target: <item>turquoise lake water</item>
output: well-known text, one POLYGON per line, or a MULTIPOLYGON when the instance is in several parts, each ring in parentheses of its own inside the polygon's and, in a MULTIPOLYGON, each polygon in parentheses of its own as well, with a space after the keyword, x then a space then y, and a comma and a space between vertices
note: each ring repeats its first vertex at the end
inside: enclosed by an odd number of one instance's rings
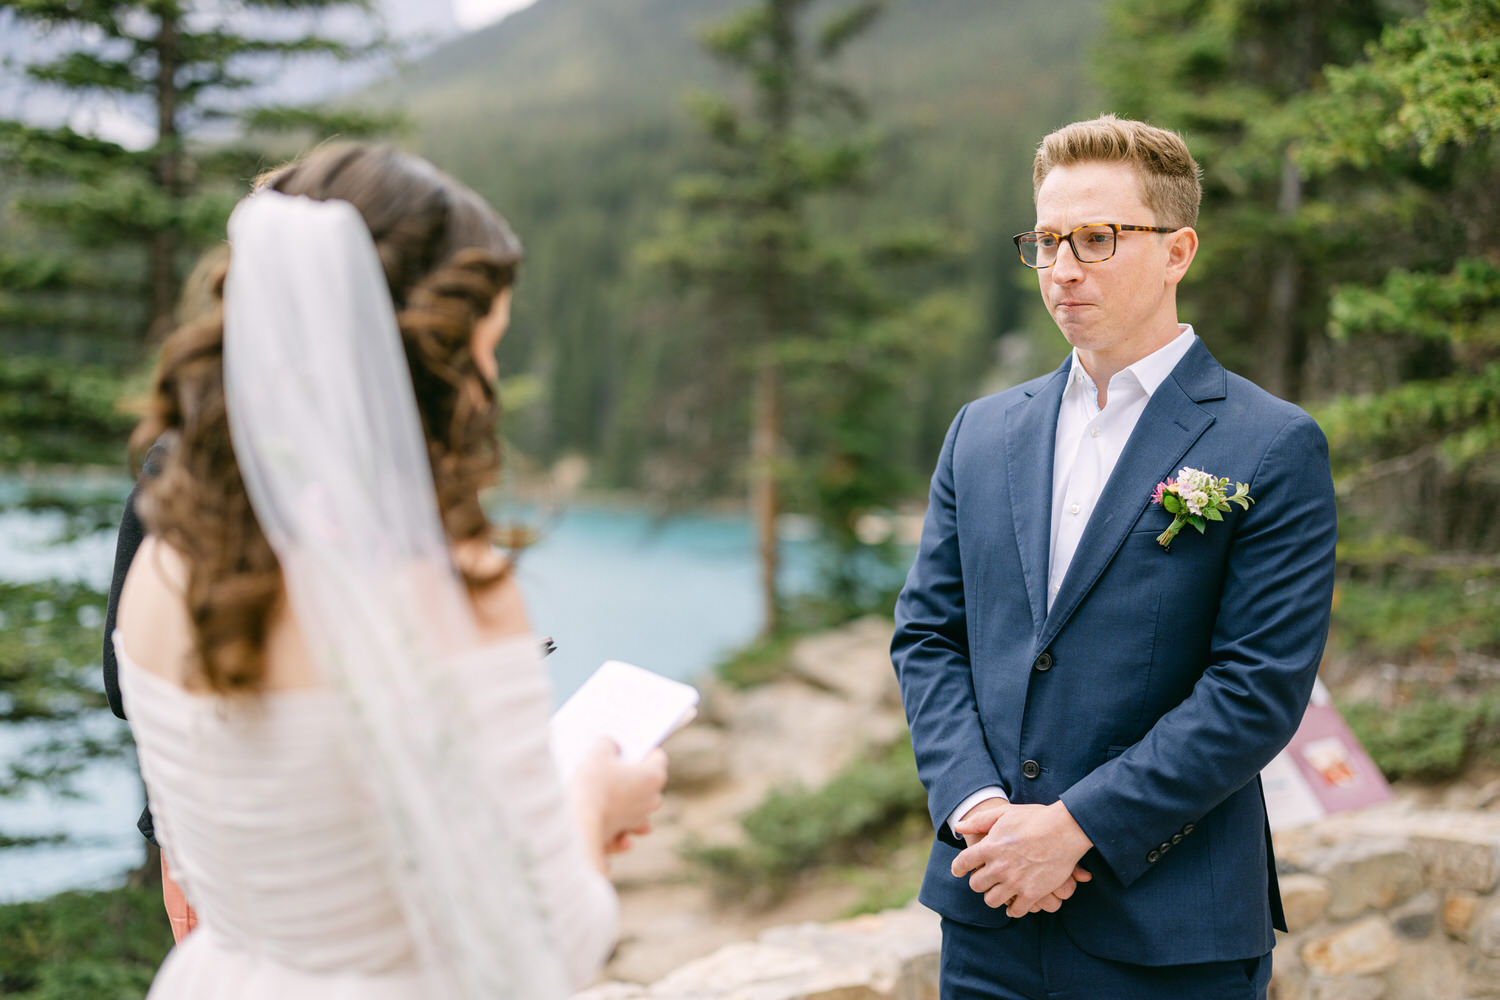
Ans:
MULTIPOLYGON (((584 507, 567 510, 523 556, 519 575, 535 631, 555 638, 558 650, 546 660, 558 698, 564 697, 605 659, 622 659, 678 679, 690 680, 708 670, 726 652, 750 639, 761 624, 752 532, 745 517, 697 514, 660 520, 639 509, 584 507)), ((12 834, 66 832, 68 844, 0 851, 0 901, 42 897, 67 888, 109 887, 140 860, 142 847, 133 825, 141 807, 141 789, 132 759, 95 764, 75 782, 76 800, 38 790, 20 799, 0 800, 0 829, 12 834)), ((39 485, 0 477, 0 580, 23 583, 66 578, 107 590, 114 555, 114 531, 99 531, 59 544, 66 523, 62 513, 14 510, 16 501, 39 485)), ((121 478, 75 478, 43 484, 44 489, 122 502, 130 484, 121 478)), ((812 578, 807 545, 784 541, 785 582, 797 590, 812 578)), ((0 766, 46 733, 39 729, 0 731, 0 766)), ((103 732, 125 725, 105 711, 87 723, 103 732)), ((100 628, 91 613, 79 626, 100 628)))

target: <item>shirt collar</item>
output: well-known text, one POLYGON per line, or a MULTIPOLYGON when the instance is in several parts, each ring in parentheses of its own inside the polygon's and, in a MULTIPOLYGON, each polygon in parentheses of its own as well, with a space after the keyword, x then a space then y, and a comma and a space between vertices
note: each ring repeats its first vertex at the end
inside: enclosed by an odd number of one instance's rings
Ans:
MULTIPOLYGON (((1127 375, 1133 376, 1149 398, 1183 358, 1197 339, 1191 324, 1179 324, 1179 335, 1167 344, 1122 370, 1115 378, 1127 375)), ((1097 395, 1097 388, 1081 363, 1076 347, 1072 353, 1069 370, 1067 391, 1072 391, 1075 386, 1085 386, 1097 395)))

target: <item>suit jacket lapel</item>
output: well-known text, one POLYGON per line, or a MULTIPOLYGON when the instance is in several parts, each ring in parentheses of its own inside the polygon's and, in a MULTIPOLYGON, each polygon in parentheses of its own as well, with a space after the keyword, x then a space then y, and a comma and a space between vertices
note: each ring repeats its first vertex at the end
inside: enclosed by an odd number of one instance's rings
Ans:
POLYGON ((1046 617, 1046 591, 1049 569, 1051 509, 1056 431, 1061 400, 1071 365, 1071 353, 1061 367, 1029 398, 1008 409, 1005 414, 1005 456, 1011 513, 1035 627, 1040 629, 1046 617))
MULTIPOLYGON (((1178 463, 1216 418, 1198 403, 1224 397, 1226 378, 1224 370, 1200 342, 1196 342, 1174 370, 1153 393, 1113 471, 1090 518, 1043 627, 1037 649, 1044 649, 1054 638, 1102 574, 1149 503, 1153 486, 1176 471, 1178 463)), ((1050 537, 1050 520, 1042 537, 1050 537)))

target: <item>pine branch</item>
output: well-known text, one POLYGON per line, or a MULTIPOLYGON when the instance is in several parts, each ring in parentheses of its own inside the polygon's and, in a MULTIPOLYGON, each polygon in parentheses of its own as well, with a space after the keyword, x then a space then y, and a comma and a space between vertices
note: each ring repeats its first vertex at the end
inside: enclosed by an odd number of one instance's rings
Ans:
POLYGON ((227 115, 213 108, 203 108, 198 105, 204 96, 210 94, 243 92, 254 87, 260 82, 252 77, 230 73, 226 67, 197 67, 208 71, 192 78, 180 81, 175 91, 180 108, 191 108, 198 119, 204 122, 230 119, 235 115, 227 115))
POLYGON ((378 111, 353 108, 325 108, 298 106, 273 106, 256 108, 238 117, 246 130, 279 133, 310 131, 322 136, 367 137, 391 133, 404 127, 408 121, 400 111, 378 111))
POLYGON ((31 251, 23 253, 10 252, 0 253, 0 287, 13 294, 77 291, 91 293, 118 293, 139 288, 139 279, 131 279, 99 268, 94 262, 97 258, 82 258, 76 255, 49 254, 31 251))
POLYGON ((149 167, 149 155, 127 149, 114 142, 79 133, 69 127, 47 128, 36 127, 12 120, 0 120, 0 170, 51 181, 66 179, 90 183, 123 169, 145 170, 149 167))
POLYGON ((0 310, 29 332, 82 325, 115 331, 128 326, 133 340, 145 332, 141 312, 158 328, 167 321, 188 256, 222 238, 224 221, 234 200, 264 164, 263 154, 220 142, 196 142, 218 122, 255 132, 257 140, 281 132, 362 137, 389 131, 400 121, 394 114, 353 108, 254 107, 254 97, 229 97, 254 91, 290 60, 350 61, 390 53, 392 46, 374 22, 339 37, 318 30, 320 12, 375 11, 374 0, 243 0, 234 6, 261 14, 263 29, 237 33, 229 17, 190 18, 190 12, 213 13, 185 0, 0 0, 0 11, 38 30, 82 29, 85 42, 25 68, 28 78, 75 95, 124 95, 136 106, 148 102, 161 139, 152 148, 138 152, 64 128, 40 128, 15 121, 0 121, 0 171, 28 182, 8 191, 10 212, 47 233, 42 246, 76 243, 79 261, 110 251, 140 267, 143 277, 132 287, 110 286, 119 278, 46 258, 25 267, 9 256, 0 261, 0 291, 12 293, 0 310), (81 302, 118 299, 110 315, 80 315, 81 302), (29 300, 54 299, 50 306, 17 301, 16 293, 29 300))
MULTIPOLYGON (((108 341, 138 340, 143 336, 144 316, 138 313, 123 312, 117 304, 55 300, 11 299, 0 295, 0 326, 9 331, 95 336, 108 341)), ((0 405, 0 416, 5 416, 4 407, 0 405)))
POLYGON ((251 37, 225 29, 199 32, 182 32, 177 40, 180 61, 186 66, 202 64, 219 67, 239 57, 272 55, 285 57, 318 55, 331 57, 343 61, 360 59, 386 51, 389 46, 382 41, 354 42, 313 34, 289 38, 251 37))
POLYGON ((1383 335, 1415 336, 1440 343, 1500 350, 1500 265, 1478 256, 1458 259, 1448 274, 1422 273, 1404 269, 1392 270, 1378 288, 1347 286, 1336 289, 1331 300, 1330 327, 1336 337, 1383 335))
POLYGON ((1355 465, 1368 456, 1411 452, 1428 445, 1472 435, 1465 448, 1478 456, 1486 447, 1493 453, 1500 449, 1500 362, 1494 362, 1478 370, 1464 372, 1445 379, 1408 382, 1386 392, 1339 398, 1319 408, 1315 414, 1327 434, 1336 461, 1340 466, 1355 465))
POLYGON ((824 25, 819 34, 818 47, 821 56, 826 59, 836 57, 847 44, 871 28, 887 10, 888 3, 883 0, 864 0, 853 5, 833 18, 824 25))
POLYGON ((689 92, 684 101, 686 110, 712 142, 721 147, 733 149, 748 147, 751 139, 740 114, 731 103, 716 95, 703 91, 695 90, 689 92))
POLYGON ((130 2, 124 3, 107 0, 0 0, 0 11, 10 11, 15 17, 44 31, 79 24, 85 24, 101 29, 107 37, 122 38, 121 17, 139 5, 130 2))
POLYGON ((131 60, 110 58, 90 52, 72 51, 49 63, 28 65, 26 72, 28 76, 37 81, 77 91, 98 91, 136 96, 152 93, 154 88, 151 82, 140 74, 131 60))
POLYGON ((303 12, 333 9, 352 8, 372 13, 378 11, 378 7, 374 0, 240 0, 243 7, 267 11, 303 12))
POLYGON ((19 209, 42 225, 58 228, 92 248, 115 245, 145 239, 155 232, 175 225, 173 200, 146 181, 119 177, 111 183, 72 189, 60 195, 49 195, 32 192, 16 197, 15 204, 19 209))
POLYGON ((700 43, 711 56, 732 66, 746 69, 756 67, 759 61, 757 49, 766 37, 770 29, 770 17, 764 5, 757 5, 732 16, 729 20, 712 25, 699 32, 700 43))

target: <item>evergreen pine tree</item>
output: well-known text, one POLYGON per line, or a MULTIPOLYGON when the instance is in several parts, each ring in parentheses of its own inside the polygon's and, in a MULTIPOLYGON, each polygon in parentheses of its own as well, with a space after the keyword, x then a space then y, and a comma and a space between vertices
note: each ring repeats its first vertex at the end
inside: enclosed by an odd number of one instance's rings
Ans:
POLYGON ((812 27, 817 0, 762 0, 703 34, 708 52, 732 71, 745 96, 741 101, 697 93, 691 107, 711 145, 710 167, 679 180, 675 204, 644 256, 714 315, 695 342, 680 349, 695 362, 682 375, 683 423, 710 444, 733 399, 751 397, 751 422, 748 475, 759 554, 765 630, 776 630, 779 619, 777 522, 789 484, 799 484, 801 505, 815 514, 830 552, 825 581, 836 604, 851 612, 861 604, 861 558, 876 540, 860 519, 911 492, 881 431, 902 414, 906 376, 918 351, 940 352, 954 319, 942 302, 913 304, 900 297, 900 270, 941 258, 942 236, 917 228, 861 240, 856 211, 880 148, 868 125, 864 102, 835 72, 839 53, 876 23, 885 4, 861 0, 846 4, 812 27))
POLYGON ((129 359, 142 340, 170 327, 185 266, 203 247, 222 237, 227 209, 265 165, 266 136, 291 131, 316 139, 333 134, 353 136, 389 128, 395 120, 386 115, 265 103, 255 94, 293 59, 347 60, 371 55, 387 47, 370 15, 371 0, 255 0, 210 4, 178 0, 0 0, 0 14, 58 43, 50 55, 19 67, 30 87, 63 92, 79 100, 110 100, 148 120, 154 138, 139 149, 62 126, 0 119, 0 178, 12 195, 0 250, 0 329, 6 330, 9 353, 31 349, 59 335, 91 335, 94 354, 129 359), (343 36, 319 30, 320 17, 357 13, 358 28, 345 16, 343 36))

